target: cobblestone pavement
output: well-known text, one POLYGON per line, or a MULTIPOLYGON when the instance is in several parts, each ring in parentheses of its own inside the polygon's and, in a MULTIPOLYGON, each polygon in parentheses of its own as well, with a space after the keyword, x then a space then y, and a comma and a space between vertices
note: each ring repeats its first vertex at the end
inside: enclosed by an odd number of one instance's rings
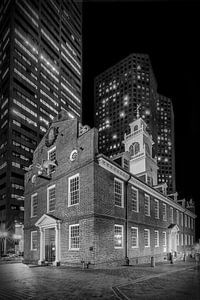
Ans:
POLYGON ((200 294, 194 294, 200 291, 196 289, 197 282, 199 285, 200 272, 194 269, 195 263, 178 263, 173 265, 167 264, 158 265, 154 268, 147 266, 135 266, 93 270, 94 269, 83 270, 78 268, 66 267, 36 267, 30 268, 24 264, 17 263, 13 264, 4 264, 0 265, 0 300, 9 299, 15 300, 22 299, 73 299, 109 299, 113 300, 120 299, 190 299, 181 297, 182 290, 190 295, 193 290, 193 299, 200 299, 195 297, 200 294), (178 291, 179 298, 173 297, 178 291), (167 298, 161 298, 161 297, 170 296, 167 298), (187 286, 191 287, 190 291, 187 286))

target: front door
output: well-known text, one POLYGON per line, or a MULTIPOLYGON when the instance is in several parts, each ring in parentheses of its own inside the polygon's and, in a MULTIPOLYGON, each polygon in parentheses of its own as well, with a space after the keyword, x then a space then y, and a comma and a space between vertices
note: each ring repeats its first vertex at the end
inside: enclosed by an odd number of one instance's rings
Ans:
POLYGON ((51 263, 55 261, 55 250, 56 252, 55 245, 55 228, 47 228, 49 229, 45 229, 45 261, 49 262, 51 263))

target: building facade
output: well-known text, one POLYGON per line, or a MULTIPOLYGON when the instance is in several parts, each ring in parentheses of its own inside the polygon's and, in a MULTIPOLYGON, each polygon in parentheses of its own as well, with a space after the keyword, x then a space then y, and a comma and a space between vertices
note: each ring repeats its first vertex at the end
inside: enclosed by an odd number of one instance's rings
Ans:
POLYGON ((162 184, 164 178, 168 186, 167 188, 168 194, 176 192, 175 175, 175 169, 174 134, 174 128, 173 109, 172 104, 170 99, 158 94, 157 89, 157 84, 149 56, 145 54, 132 54, 127 57, 105 71, 96 77, 94 87, 95 91, 94 95, 95 101, 95 106, 94 110, 95 118, 95 126, 99 131, 99 151, 110 157, 124 151, 123 137, 124 133, 129 131, 129 124, 133 121, 136 116, 137 105, 140 105, 140 114, 147 124, 149 132, 152 134, 154 142, 153 152, 155 156, 162 157, 158 162, 160 169, 158 173, 158 182, 162 184), (171 149, 166 148, 166 142, 164 137, 165 133, 160 127, 168 131, 168 136, 170 135, 170 142, 168 138, 171 149), (167 153, 159 153, 163 147, 167 153), (165 162, 167 158, 168 163, 165 162))
POLYGON ((50 128, 34 152, 33 165, 27 173, 25 180, 25 222, 24 226, 25 242, 24 262, 40 264, 47 263, 60 264, 79 264, 83 262, 95 265, 113 263, 122 264, 127 257, 131 263, 149 262, 152 255, 157 260, 165 260, 169 252, 174 252, 178 258, 190 252, 195 238, 195 214, 171 199, 167 197, 164 188, 161 193, 159 187, 154 188, 150 179, 146 184, 145 177, 150 176, 149 169, 145 166, 151 166, 154 170, 151 174, 152 180, 157 180, 155 162, 151 159, 152 149, 152 143, 151 136, 147 133, 145 122, 140 118, 131 124, 130 134, 125 136, 126 153, 122 153, 122 158, 126 157, 126 166, 122 166, 104 155, 98 153, 98 130, 94 128, 81 127, 76 119, 70 119, 64 112, 61 119, 55 119, 50 128), (130 172, 135 165, 141 171, 135 175, 130 172))
POLYGON ((67 1, 61 0, 35 0, 31 1, 17 0, 2 0, 0 6, 0 111, 1 115, 0 126, 0 230, 8 235, 8 239, 12 242, 12 233, 14 229, 14 221, 23 222, 24 208, 23 196, 24 192, 24 175, 32 161, 33 153, 37 145, 47 130, 54 117, 61 109, 65 109, 71 117, 81 118, 82 106, 82 12, 81 3, 71 0, 67 1))

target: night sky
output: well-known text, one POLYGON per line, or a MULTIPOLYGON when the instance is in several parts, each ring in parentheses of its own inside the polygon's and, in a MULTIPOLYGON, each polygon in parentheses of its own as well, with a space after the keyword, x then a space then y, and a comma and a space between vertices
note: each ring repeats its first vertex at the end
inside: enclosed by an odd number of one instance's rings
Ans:
POLYGON ((83 6, 83 123, 93 126, 93 111, 94 77, 127 56, 131 53, 145 53, 149 54, 158 84, 158 92, 171 98, 173 103, 175 118, 175 140, 176 162, 176 181, 179 198, 193 199, 199 203, 197 207, 200 212, 200 198, 198 174, 200 165, 199 160, 199 138, 200 134, 199 117, 199 89, 198 82, 200 75, 200 48, 199 43, 200 31, 200 6, 198 2, 188 1, 141 1, 137 2, 133 1, 84 1, 83 6))

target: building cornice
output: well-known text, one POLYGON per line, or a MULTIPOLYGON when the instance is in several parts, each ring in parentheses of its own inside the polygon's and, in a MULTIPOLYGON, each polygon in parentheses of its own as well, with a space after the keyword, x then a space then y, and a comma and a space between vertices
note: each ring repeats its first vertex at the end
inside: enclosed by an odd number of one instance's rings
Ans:
POLYGON ((169 205, 188 215, 193 218, 196 218, 196 215, 190 211, 188 209, 184 208, 169 198, 165 196, 153 188, 144 183, 132 174, 115 165, 115 164, 105 157, 106 156, 100 155, 102 156, 97 157, 99 165, 103 168, 122 179, 126 181, 129 179, 129 178, 131 174, 131 179, 128 181, 131 183, 136 187, 141 189, 145 192, 160 200, 169 205))

